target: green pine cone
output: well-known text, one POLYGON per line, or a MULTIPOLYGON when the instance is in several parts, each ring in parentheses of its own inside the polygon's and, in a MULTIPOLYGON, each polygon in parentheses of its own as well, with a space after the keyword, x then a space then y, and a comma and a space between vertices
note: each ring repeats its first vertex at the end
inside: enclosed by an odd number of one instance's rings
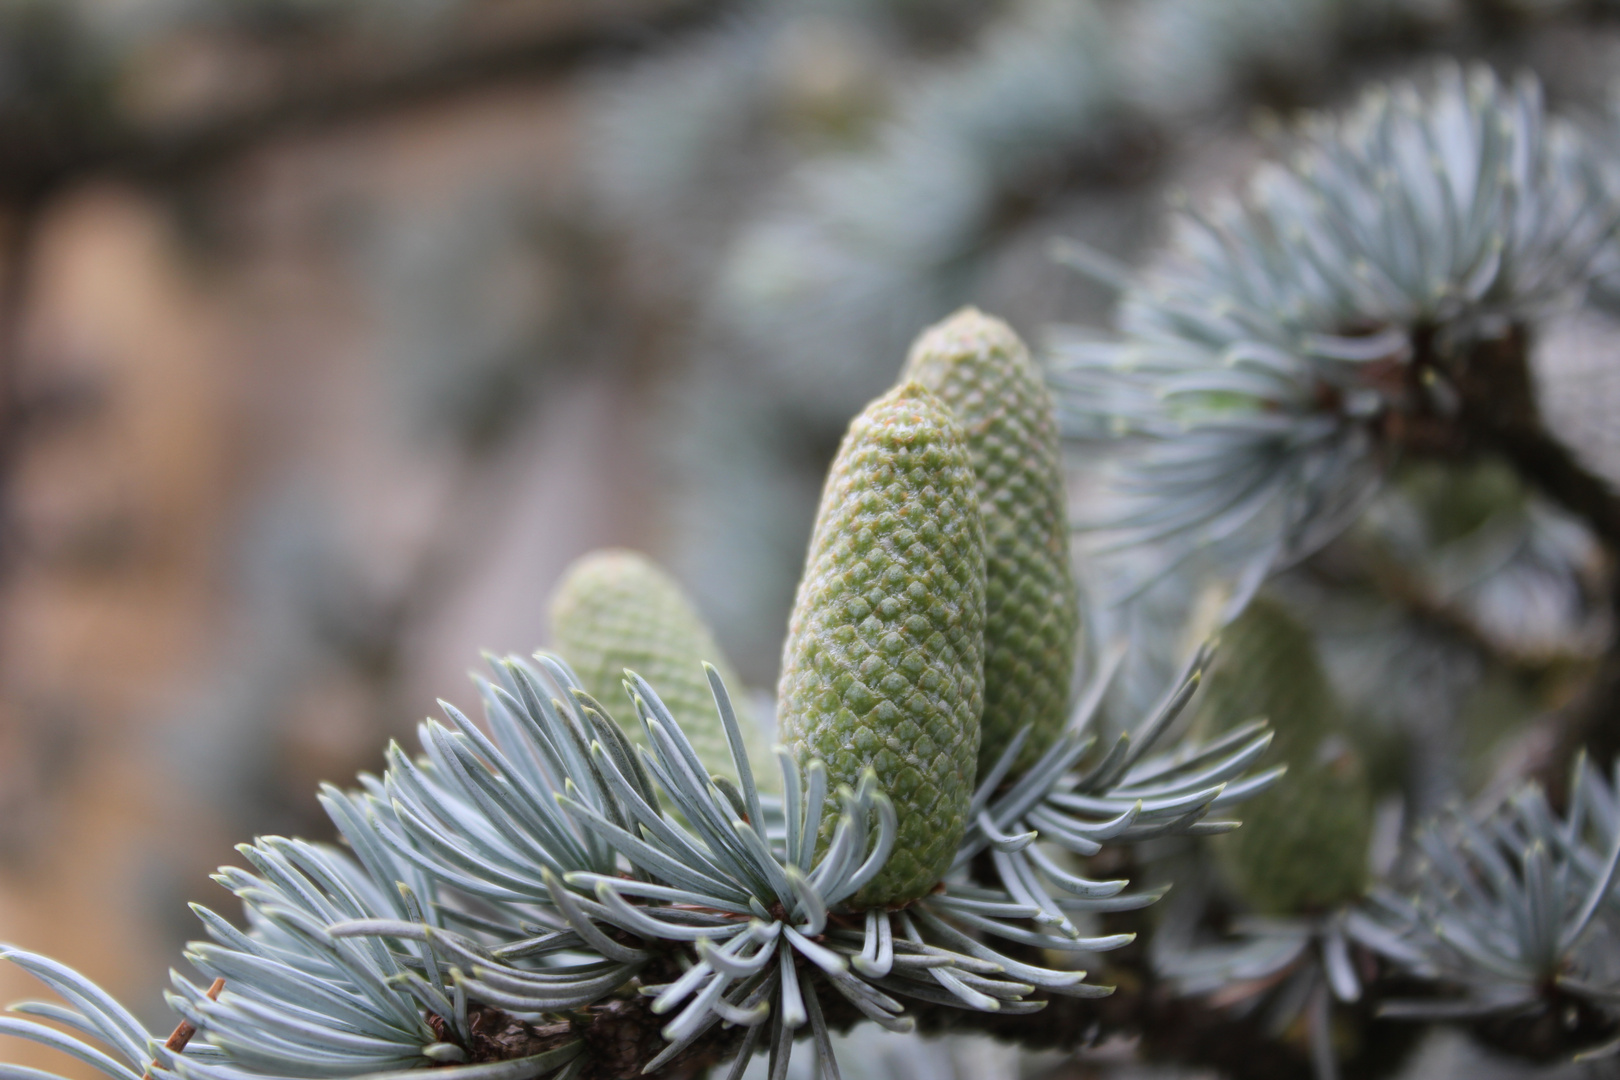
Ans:
POLYGON ((780 774, 761 729, 750 714, 742 686, 691 600, 672 577, 641 554, 623 549, 605 549, 586 554, 569 567, 553 594, 550 611, 555 649, 577 674, 585 690, 611 711, 628 736, 640 742, 646 736, 621 688, 626 668, 646 679, 673 715, 711 773, 737 779, 726 737, 702 663, 714 664, 732 697, 757 784, 770 790, 780 790, 780 774))
POLYGON ((979 764, 981 774, 994 765, 1017 732, 1027 723, 1033 727, 1010 775, 1016 776, 1034 764, 1061 732, 1066 722, 1078 645, 1080 615, 1069 550, 1069 536, 1054 401, 1025 345, 1007 324, 968 306, 923 333, 912 346, 903 377, 921 383, 947 405, 963 430, 975 470, 986 539, 985 683, 979 764))
MULTIPOLYGON (((946 872, 962 836, 974 783, 983 695, 983 642, 985 607, 984 536, 970 458, 957 424, 928 390, 908 382, 870 404, 851 424, 829 473, 789 627, 778 697, 782 739, 802 765, 817 757, 827 765, 831 784, 856 785, 867 766, 873 768, 899 815, 898 841, 885 868, 855 899, 860 906, 898 905, 928 893, 946 872)), ((822 823, 823 844, 829 838, 834 816, 831 810, 822 823)))
POLYGON ((1269 719, 1275 732, 1271 756, 1288 765, 1288 772, 1269 790, 1244 804, 1241 828, 1215 841, 1216 856, 1237 892, 1260 913, 1284 915, 1323 911, 1361 896, 1366 886, 1373 797, 1363 758, 1349 738, 1335 695, 1322 670, 1308 631, 1274 603, 1261 598, 1221 634, 1219 655, 1207 679, 1199 718, 1217 732, 1258 717, 1269 719))

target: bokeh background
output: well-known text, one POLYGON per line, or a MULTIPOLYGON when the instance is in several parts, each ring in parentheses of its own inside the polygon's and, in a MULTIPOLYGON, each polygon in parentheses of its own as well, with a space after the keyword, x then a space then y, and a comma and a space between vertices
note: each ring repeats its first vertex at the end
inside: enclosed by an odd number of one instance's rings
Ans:
MULTIPOLYGON (((380 767, 382 748, 446 698, 466 704, 479 649, 528 652, 546 641, 546 595, 569 560, 604 543, 638 546, 669 566, 697 597, 747 682, 769 688, 823 470, 850 415, 892 380, 912 334, 965 301, 1002 315, 1037 343, 1057 324, 1105 325, 1111 294, 1061 264, 1065 236, 1134 264, 1153 246, 1167 198, 1230 188, 1298 109, 1345 103, 1366 83, 1450 55, 1538 73, 1561 110, 1597 115, 1620 63, 1620 4, 1547 0, 8 0, 0 5, 0 937, 75 965, 158 1023, 165 973, 195 929, 185 901, 224 902, 205 875, 255 833, 325 834, 314 785, 380 767)), ((1616 416, 1620 382, 1604 323, 1571 326, 1563 357, 1582 368, 1582 416, 1616 416)), ((1611 467, 1620 455, 1620 424, 1596 421, 1574 441, 1611 467)), ((990 1076, 982 1046, 926 1067, 990 1076)), ((30 992, 11 968, 0 969, 0 1001, 30 992)))

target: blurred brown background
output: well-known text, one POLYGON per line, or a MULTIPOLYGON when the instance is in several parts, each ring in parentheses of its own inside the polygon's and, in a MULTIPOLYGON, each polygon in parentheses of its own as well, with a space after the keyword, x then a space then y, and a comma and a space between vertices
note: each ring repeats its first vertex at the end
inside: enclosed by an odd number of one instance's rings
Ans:
MULTIPOLYGON (((658 320, 621 293, 615 243, 585 219, 581 143, 583 80, 714 14, 693 3, 483 4, 477 12, 349 10, 291 3, 78 11, 59 4, 7 5, 0 30, 0 182, 4 217, 0 629, 0 939, 53 954, 160 1018, 162 975, 193 928, 183 900, 222 901, 205 877, 236 841, 258 832, 323 832, 313 786, 379 764, 382 744, 463 686, 480 647, 528 652, 542 641, 546 588, 569 558, 603 541, 656 546, 662 513, 644 430, 660 357, 658 320)), ((0 978, 4 1000, 33 992, 9 969, 0 978)))

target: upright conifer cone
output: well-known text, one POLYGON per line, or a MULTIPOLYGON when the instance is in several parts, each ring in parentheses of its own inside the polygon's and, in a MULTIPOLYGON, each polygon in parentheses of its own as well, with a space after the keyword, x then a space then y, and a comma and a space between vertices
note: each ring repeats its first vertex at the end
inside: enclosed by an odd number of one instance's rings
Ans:
POLYGON ((1207 683, 1199 720, 1219 732, 1256 717, 1268 718, 1275 734, 1271 753, 1289 768, 1275 785, 1248 803, 1241 828, 1215 840, 1216 855, 1231 883, 1250 905, 1265 914, 1296 915, 1328 910, 1360 897, 1366 885, 1373 794, 1362 755, 1350 739, 1335 695, 1322 669, 1308 631, 1276 604, 1262 597, 1221 634, 1219 655, 1207 683))
MULTIPOLYGON (((863 905, 895 905, 928 893, 947 870, 963 832, 977 764, 982 703, 985 590, 983 533, 970 458, 957 425, 930 392, 909 382, 871 403, 851 424, 829 473, 786 640, 778 701, 782 736, 802 764, 816 756, 826 763, 832 784, 855 785, 870 765, 894 804, 899 820, 898 842, 885 868, 856 899, 863 905)), ((833 819, 823 819, 824 842, 833 819)))
POLYGON ((754 776, 761 785, 776 790, 778 771, 764 735, 749 713, 742 687, 694 604, 672 577, 641 554, 625 549, 602 549, 583 556, 568 568, 552 597, 551 618, 555 649, 578 675, 585 690, 611 711, 630 737, 640 741, 645 735, 621 689, 626 668, 645 678, 681 726, 709 771, 736 780, 729 747, 702 663, 714 664, 729 692, 745 737, 754 776))
POLYGON ((1014 776, 1031 766, 1060 733, 1067 718, 1080 620, 1068 544, 1069 531, 1060 464, 1054 401, 1024 344, 1007 324, 968 306, 925 332, 913 344, 903 377, 921 383, 947 405, 963 431, 972 460, 986 536, 985 700, 979 760, 981 773, 995 763, 1020 728, 1031 723, 1031 734, 1014 766, 1014 776))

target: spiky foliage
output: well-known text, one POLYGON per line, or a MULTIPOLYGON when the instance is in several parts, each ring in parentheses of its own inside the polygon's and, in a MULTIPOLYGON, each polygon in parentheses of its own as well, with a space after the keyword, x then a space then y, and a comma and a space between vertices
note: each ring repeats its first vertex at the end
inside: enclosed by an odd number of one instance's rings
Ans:
MULTIPOLYGON (((1248 917, 1235 924, 1236 935, 1217 944, 1199 943, 1175 929, 1155 935, 1154 947, 1155 968, 1174 980, 1182 994, 1199 995, 1222 991, 1244 1003, 1275 988, 1293 1006, 1278 1011, 1278 1026, 1287 1026, 1318 990, 1327 989, 1340 1001, 1355 1002, 1363 990, 1350 953, 1351 938, 1345 931, 1346 913, 1342 910, 1320 917, 1248 917), (1233 994, 1233 984, 1252 983, 1252 994, 1233 994), (1284 976, 1291 985, 1281 985, 1284 976)), ((1313 1038, 1329 1035, 1313 1031, 1313 1038)))
MULTIPOLYGON (((79 973, 43 956, 11 947, 0 947, 0 956, 28 972, 62 998, 68 1005, 46 1002, 23 1002, 11 1005, 7 1010, 22 1017, 0 1017, 0 1034, 21 1037, 69 1055, 115 1080, 138 1080, 151 1060, 168 1067, 173 1063, 160 1042, 124 1006, 79 973), (40 1020, 49 1020, 78 1034, 70 1035, 40 1020), (89 1036, 100 1047, 78 1036, 89 1036)), ((29 1067, 0 1063, 0 1075, 10 1080, 47 1080, 52 1074, 29 1067)), ((209 1046, 188 1047, 186 1052, 194 1057, 212 1050, 209 1046)))
MULTIPOLYGON (((1083 975, 1020 962, 982 943, 984 934, 1042 948, 1087 954, 1126 943, 1131 935, 1083 936, 1072 917, 1152 903, 1158 892, 1124 895, 1125 881, 1086 881, 1038 845, 1093 855, 1105 843, 1231 827, 1200 819, 1267 784, 1273 773, 1235 781, 1266 746, 1254 728, 1161 760, 1143 757, 1191 694, 1195 672, 1141 728, 1081 775, 1071 769, 1093 742, 1078 727, 1059 740, 1060 753, 1004 791, 999 783, 1019 751, 1017 738, 974 797, 974 826, 942 891, 898 912, 856 903, 862 889, 885 869, 900 833, 895 809, 868 769, 856 788, 829 789, 829 771, 817 760, 803 770, 782 751, 782 800, 762 799, 728 692, 712 667, 707 672, 738 783, 714 776, 669 710, 638 675, 625 682, 646 743, 638 748, 596 710, 561 661, 542 655, 540 667, 504 659, 482 688, 489 734, 446 705, 450 724, 424 723, 420 760, 391 748, 388 774, 349 794, 327 787, 322 800, 354 854, 276 837, 240 849, 258 872, 228 869, 220 875, 250 913, 246 931, 199 907, 211 939, 187 954, 200 973, 225 980, 218 998, 177 975, 170 1003, 203 1039, 181 1052, 161 1049, 118 1005, 81 977, 26 953, 6 954, 43 978, 79 1010, 29 1005, 25 1010, 110 1044, 131 1066, 37 1021, 8 1021, 3 1028, 76 1055, 117 1080, 133 1080, 149 1054, 154 1076, 196 1079, 390 1077, 424 1066, 472 1080, 572 1077, 588 1066, 591 1024, 613 1024, 633 990, 649 998, 668 1044, 644 1068, 735 1054, 734 1078, 763 1039, 780 1077, 799 1029, 809 1025, 825 1069, 833 1068, 820 994, 834 992, 862 1014, 895 1031, 910 1028, 905 1002, 1014 1013, 1042 1008, 1035 994, 1106 995, 1083 975), (988 847, 1003 887, 973 884, 964 871, 988 847), (829 801, 837 818, 830 844, 816 840, 829 801)), ((48 1080, 49 1074, 7 1066, 0 1073, 18 1080, 48 1080)))
POLYGON ((1379 480, 1382 451, 1408 440, 1419 419, 1455 410, 1455 362, 1466 351, 1579 298, 1591 282, 1613 265, 1620 199, 1602 175, 1604 162, 1572 127, 1545 116, 1539 86, 1527 75, 1506 86, 1486 69, 1443 66, 1425 83, 1374 89, 1343 119, 1319 118, 1304 125, 1291 160, 1263 168, 1242 198, 1179 213, 1172 246, 1143 273, 1125 281, 1117 342, 1068 344, 1058 384, 1076 430, 1138 438, 1141 452, 1121 466, 1119 490, 1126 503, 1105 522, 1123 546, 1172 540, 1178 553, 1231 541, 1246 559, 1274 565, 1311 549, 1347 522, 1379 480))
POLYGON ((1324 675, 1307 629, 1273 601, 1262 597, 1222 633, 1221 659, 1212 669, 1199 718, 1214 731, 1225 731, 1257 718, 1272 722, 1277 760, 1286 765, 1288 773, 1246 813, 1246 827, 1215 844, 1217 858, 1241 897, 1258 912, 1270 915, 1302 915, 1330 910, 1359 897, 1367 884, 1367 851, 1372 819, 1372 796, 1365 767, 1345 727, 1334 692, 1324 675))
MULTIPOLYGON (((961 838, 978 759, 984 679, 985 568, 984 533, 971 461, 959 427, 938 400, 919 384, 906 383, 873 402, 852 422, 828 475, 785 645, 778 700, 782 738, 803 764, 816 757, 826 762, 834 783, 854 784, 869 767, 895 801, 901 829, 896 854, 864 898, 873 903, 899 903, 921 896, 940 880, 961 838)), ((830 815, 822 828, 824 844, 836 820, 830 815)))
MULTIPOLYGON (((1183 688, 1143 729, 1136 755, 1120 747, 1084 780, 1068 772, 1092 742, 1075 732, 1064 756, 991 802, 1016 745, 976 796, 978 826, 952 861, 959 871, 992 842, 1016 859, 1005 889, 978 887, 954 872, 942 893, 895 912, 863 901, 863 891, 893 859, 901 832, 896 811, 870 768, 851 787, 831 787, 831 771, 815 759, 802 769, 785 752, 779 759, 785 788, 780 804, 761 799, 725 687, 711 668, 709 677, 739 780, 736 786, 714 779, 666 707, 639 676, 627 683, 648 744, 636 751, 587 706, 524 707, 522 725, 491 721, 501 743, 480 748, 483 759, 498 763, 486 816, 520 795, 500 784, 506 761, 544 755, 544 733, 560 744, 591 727, 590 772, 576 765, 565 774, 583 780, 557 800, 573 822, 617 852, 616 870, 530 871, 505 898, 485 891, 503 907, 537 921, 548 907, 563 942, 584 943, 637 976, 658 1015, 680 1009, 662 1031, 670 1044, 647 1068, 672 1061, 721 1023, 748 1027, 733 1076, 761 1039, 784 1069, 797 1030, 808 1024, 824 1058, 829 1045, 816 985, 827 984, 860 1013, 894 1030, 906 1030, 905 1001, 1011 1013, 1037 1010, 1036 991, 1094 997, 1108 990, 1084 983, 1084 972, 1050 970, 1005 956, 976 939, 984 932, 1024 944, 1087 953, 1124 944, 1129 935, 1083 936, 1068 915, 1149 904, 1157 893, 1120 898, 1125 882, 1085 882, 1031 848, 1035 833, 1007 837, 1001 829, 1043 811, 1058 845, 1090 855, 1106 840, 1126 842, 1171 831, 1211 829, 1202 817, 1270 783, 1267 773, 1232 784, 1265 745, 1253 730, 1177 760, 1137 763, 1191 692, 1183 688), (817 842, 831 802, 835 822, 830 842, 817 842), (1036 866, 1065 898, 1060 905, 1038 882, 1036 866)), ((453 950, 450 959, 474 965, 463 979, 472 998, 523 1011, 559 1007, 553 987, 494 997, 507 985, 485 977, 493 955, 439 930, 373 923, 340 928, 336 932, 414 934, 453 950)), ((432 873, 456 889, 467 887, 449 856, 489 843, 457 822, 472 815, 443 815, 434 829, 432 873)), ((502 680, 538 687, 540 677, 519 662, 506 661, 502 680)), ((545 658, 546 679, 558 690, 570 686, 566 668, 545 658)), ((494 688, 485 695, 511 714, 517 702, 494 688)), ((432 723, 423 730, 427 745, 445 740, 432 723)))
POLYGON ((1201 939, 1192 924, 1196 913, 1191 907, 1167 913, 1151 943, 1153 967, 1185 996, 1203 997, 1208 1004, 1221 1008, 1233 1019, 1261 1016, 1263 1030, 1273 1038, 1283 1038, 1293 1031, 1302 1035, 1316 1080, 1332 1080, 1339 1075, 1338 1060, 1341 1050, 1334 1023, 1335 1003, 1355 1004, 1365 991, 1346 928, 1346 911, 1306 917, 1253 916, 1236 920, 1218 940, 1201 939))
MULTIPOLYGON (((1162 700, 1132 732, 1119 735, 1102 755, 1090 755, 1098 740, 1087 731, 1105 690, 1105 679, 1096 682, 1072 724, 1035 768, 1007 787, 1001 787, 1029 731, 1021 731, 981 782, 969 808, 971 825, 953 863, 945 894, 921 902, 951 910, 962 894, 1026 907, 1041 922, 1072 938, 1080 936, 1071 916, 1100 911, 1130 910, 1152 903, 1161 893, 1122 894, 1127 881, 1091 881, 1073 873, 1046 850, 1055 847, 1081 859, 1099 853, 1106 843, 1134 842, 1173 835, 1218 835, 1236 828, 1236 821, 1207 820, 1208 815, 1264 791, 1283 774, 1280 766, 1248 777, 1242 775, 1265 751, 1272 738, 1262 722, 1244 725, 1202 745, 1151 758, 1146 756, 1183 711, 1203 679, 1210 653, 1201 649, 1162 700), (965 874, 975 857, 988 851, 1002 890, 990 892, 966 882, 965 874)), ((1050 931, 1034 934, 977 917, 969 924, 1020 943, 1055 948, 1062 939, 1050 931)))
MULTIPOLYGON (((1614 886, 1620 875, 1620 807, 1615 788, 1583 759, 1576 763, 1567 812, 1555 815, 1538 785, 1527 785, 1490 815, 1477 819, 1461 812, 1427 828, 1419 838, 1423 859, 1410 876, 1411 892, 1382 888, 1348 926, 1354 937, 1410 974, 1456 988, 1461 993, 1438 999, 1384 1003, 1385 1012, 1414 1019, 1515 1018, 1532 1023, 1544 1017, 1575 1032, 1596 1030, 1611 1035, 1620 1020, 1620 910, 1614 886)), ((1590 1048, 1588 1053, 1608 1055, 1620 1051, 1620 1041, 1590 1048)))
MULTIPOLYGON (((600 703, 618 701, 625 670, 635 670, 661 689, 659 694, 705 761, 730 769, 726 737, 714 714, 710 688, 703 676, 703 663, 712 664, 729 687, 741 685, 692 600, 671 576, 642 554, 624 549, 602 549, 579 558, 564 573, 553 594, 550 612, 555 649, 569 664, 584 689, 600 703)), ((742 730, 752 757, 766 756, 766 740, 742 698, 735 701, 742 730)), ((620 725, 635 741, 641 737, 641 727, 626 717, 620 725)))
MULTIPOLYGON (((82 1042, 71 1042, 37 1024, 11 1031, 75 1055, 118 1080, 138 1080, 142 1072, 188 1080, 242 1080, 246 1076, 299 1078, 380 1077, 427 1066, 466 1080, 526 1080, 554 1074, 578 1057, 584 1044, 561 1027, 547 1045, 520 1020, 510 1024, 534 1052, 513 1052, 493 1061, 482 1054, 493 1037, 478 1006, 470 1006, 461 975, 440 964, 428 947, 405 938, 344 938, 333 931, 357 919, 411 920, 404 925, 438 926, 441 919, 428 878, 390 850, 364 813, 362 798, 328 789, 322 800, 360 861, 321 845, 272 837, 238 848, 260 873, 225 867, 216 879, 243 901, 248 927, 244 931, 201 905, 193 905, 212 941, 192 944, 186 956, 199 973, 218 982, 207 990, 176 973, 167 1000, 176 1013, 207 1041, 184 1044, 184 1053, 145 1036, 121 1008, 86 979, 43 958, 11 949, 0 953, 41 978, 77 1009, 77 1013, 46 1004, 26 1009, 98 1039, 132 1062, 133 1071, 114 1067, 82 1042)), ((582 967, 564 964, 554 974, 565 979, 582 967)), ((35 1080, 50 1075, 24 1069, 35 1080)))
MULTIPOLYGON (((401 1070, 436 1062, 466 1062, 465 1040, 470 1037, 466 999, 421 946, 407 947, 398 956, 382 942, 333 939, 327 930, 335 923, 391 911, 399 918, 426 918, 419 892, 406 883, 421 877, 389 861, 396 885, 392 895, 344 854, 301 841, 270 837, 237 849, 260 873, 225 867, 215 878, 242 901, 249 929, 244 933, 207 908, 195 907, 212 941, 192 944, 186 958, 208 979, 223 979, 230 992, 212 1001, 202 987, 176 974, 169 1004, 229 1057, 223 1068, 177 1064, 181 1076, 223 1080, 244 1069, 277 1077, 337 1077, 401 1070), (447 1029, 438 1033, 426 1019, 439 1016, 447 1029)), ((340 815, 354 808, 332 806, 340 815)))
POLYGON ((923 333, 913 344, 902 376, 928 388, 949 408, 963 430, 975 472, 986 541, 985 685, 978 770, 987 772, 1024 724, 1031 728, 1012 775, 1021 774, 1043 754, 1066 723, 1078 642, 1079 606, 1070 563, 1067 517, 1052 398, 1026 347, 1007 323, 967 307, 923 333))
MULTIPOLYGON (((548 785, 559 818, 582 851, 522 867, 503 867, 502 886, 484 890, 514 925, 526 917, 552 929, 547 936, 492 949, 467 936, 401 922, 356 922, 339 933, 404 935, 429 941, 451 961, 466 964, 468 993, 478 1000, 523 1013, 564 1009, 605 996, 638 977, 657 1015, 682 1007, 663 1029, 671 1045, 646 1066, 651 1071, 674 1059, 721 1021, 769 1031, 778 1054, 807 1020, 817 1025, 817 1040, 827 1039, 811 986, 799 980, 799 957, 819 966, 845 964, 819 944, 829 912, 880 872, 896 840, 895 812, 869 774, 856 790, 833 793, 840 811, 834 838, 820 859, 815 858, 815 828, 829 795, 824 768, 814 764, 808 774, 809 799, 801 801, 801 775, 786 757, 785 831, 771 833, 731 700, 713 667, 708 672, 737 785, 715 777, 668 708, 637 675, 628 684, 646 748, 637 750, 579 694, 571 708, 546 691, 576 690, 565 667, 547 660, 545 677, 518 661, 502 665, 507 680, 522 696, 491 686, 487 700, 519 723, 493 725, 501 741, 480 746, 483 758, 498 765, 482 805, 486 816, 503 810, 526 845, 544 849, 556 843, 552 831, 537 831, 521 778, 507 771, 518 760, 545 762, 546 774, 570 779, 548 785), (598 954, 600 980, 567 983, 553 971, 526 972, 511 959, 530 955, 542 951, 583 950, 598 954), (691 957, 683 975, 669 950, 691 957)), ((432 841, 431 873, 458 890, 473 888, 454 856, 463 849, 484 860, 499 855, 468 815, 440 814, 418 838, 432 841)), ((839 987, 885 1017, 899 1004, 849 981, 839 987)))

